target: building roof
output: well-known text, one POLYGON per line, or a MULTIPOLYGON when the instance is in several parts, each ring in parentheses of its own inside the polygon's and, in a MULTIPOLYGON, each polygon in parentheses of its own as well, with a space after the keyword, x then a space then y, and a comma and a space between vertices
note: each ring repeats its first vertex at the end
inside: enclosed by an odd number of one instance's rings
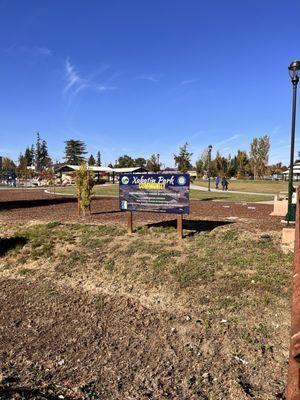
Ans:
MULTIPOLYGON (((55 172, 68 172, 75 171, 79 170, 80 166, 76 165, 64 164, 55 169, 55 172)), ((89 166, 88 165, 88 169, 94 172, 112 172, 112 168, 108 167, 89 166)))
MULTIPOLYGON (((293 166, 293 174, 300 174, 300 160, 296 160, 293 166)), ((288 173, 289 175, 289 167, 287 170, 282 173, 283 174, 287 175, 288 173)))
POLYGON ((118 173, 125 173, 142 172, 148 172, 148 170, 146 168, 142 167, 127 167, 123 168, 112 168, 112 171, 118 173))
MULTIPOLYGON (((293 169, 293 174, 300 174, 300 166, 298 165, 299 166, 294 166, 293 169)), ((289 174, 289 173, 289 169, 283 172, 281 173, 287 175, 289 174)))
MULTIPOLYGON (((113 173, 111 172, 120 173, 124 173, 143 172, 147 172, 147 169, 146 169, 142 167, 138 167, 118 168, 105 167, 93 166, 88 166, 88 170, 95 172, 100 172, 113 173)), ((76 165, 64 164, 55 169, 55 172, 68 172, 75 171, 79 170, 80 166, 76 165)))

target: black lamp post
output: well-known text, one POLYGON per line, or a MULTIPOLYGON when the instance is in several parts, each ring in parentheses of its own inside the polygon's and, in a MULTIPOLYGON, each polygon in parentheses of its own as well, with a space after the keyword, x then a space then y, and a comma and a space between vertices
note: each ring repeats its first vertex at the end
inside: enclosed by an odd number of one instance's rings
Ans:
POLYGON ((158 171, 160 171, 160 155, 158 152, 157 157, 158 171))
POLYGON ((288 68, 289 69, 289 73, 293 87, 292 115, 291 139, 290 160, 289 174, 288 197, 288 211, 286 217, 288 225, 290 222, 295 220, 295 208, 292 203, 292 196, 294 191, 293 182, 293 175, 294 153, 295 136, 296 116, 296 110, 297 90, 297 86, 299 81, 300 69, 300 61, 293 61, 288 68))
POLYGON ((212 145, 209 145, 208 148, 208 191, 210 191, 210 177, 211 157, 212 145))

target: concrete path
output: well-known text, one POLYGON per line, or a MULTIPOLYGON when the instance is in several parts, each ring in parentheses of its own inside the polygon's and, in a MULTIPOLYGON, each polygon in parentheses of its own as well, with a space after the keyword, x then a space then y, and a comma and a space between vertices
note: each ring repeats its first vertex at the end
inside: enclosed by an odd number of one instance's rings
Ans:
MULTIPOLYGON (((270 193, 264 193, 250 192, 246 192, 229 190, 228 189, 227 193, 244 194, 249 195, 255 195, 270 196, 274 196, 274 194, 270 193)), ((202 191, 208 191, 207 187, 191 184, 190 187, 192 189, 202 191)), ((217 190, 211 187, 211 192, 217 192, 222 193, 222 190, 217 190)))

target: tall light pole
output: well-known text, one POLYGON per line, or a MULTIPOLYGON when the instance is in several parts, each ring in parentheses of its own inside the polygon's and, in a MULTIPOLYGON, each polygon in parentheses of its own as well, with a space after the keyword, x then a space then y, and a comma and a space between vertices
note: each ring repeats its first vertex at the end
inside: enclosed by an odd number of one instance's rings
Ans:
POLYGON ((211 161, 211 157, 212 145, 209 145, 208 148, 208 191, 210 191, 210 179, 211 175, 210 177, 211 161))
POLYGON ((294 153, 295 136, 296 116, 296 112, 297 90, 297 86, 299 81, 300 69, 300 61, 293 61, 288 68, 289 69, 289 73, 293 87, 292 115, 291 139, 290 158, 289 174, 288 197, 288 209, 286 217, 287 222, 288 226, 290 222, 295 220, 295 208, 292 203, 292 198, 294 190, 293 185, 293 175, 294 153))
POLYGON ((158 171, 160 171, 160 161, 159 163, 160 158, 160 154, 158 152, 157 157, 158 171))

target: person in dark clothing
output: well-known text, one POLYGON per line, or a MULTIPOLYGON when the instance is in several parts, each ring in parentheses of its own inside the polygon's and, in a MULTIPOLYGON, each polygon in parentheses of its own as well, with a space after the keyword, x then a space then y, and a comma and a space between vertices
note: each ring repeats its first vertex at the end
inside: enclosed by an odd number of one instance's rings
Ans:
POLYGON ((224 178, 223 176, 222 181, 222 189, 223 191, 227 191, 228 189, 228 182, 225 176, 224 178))

